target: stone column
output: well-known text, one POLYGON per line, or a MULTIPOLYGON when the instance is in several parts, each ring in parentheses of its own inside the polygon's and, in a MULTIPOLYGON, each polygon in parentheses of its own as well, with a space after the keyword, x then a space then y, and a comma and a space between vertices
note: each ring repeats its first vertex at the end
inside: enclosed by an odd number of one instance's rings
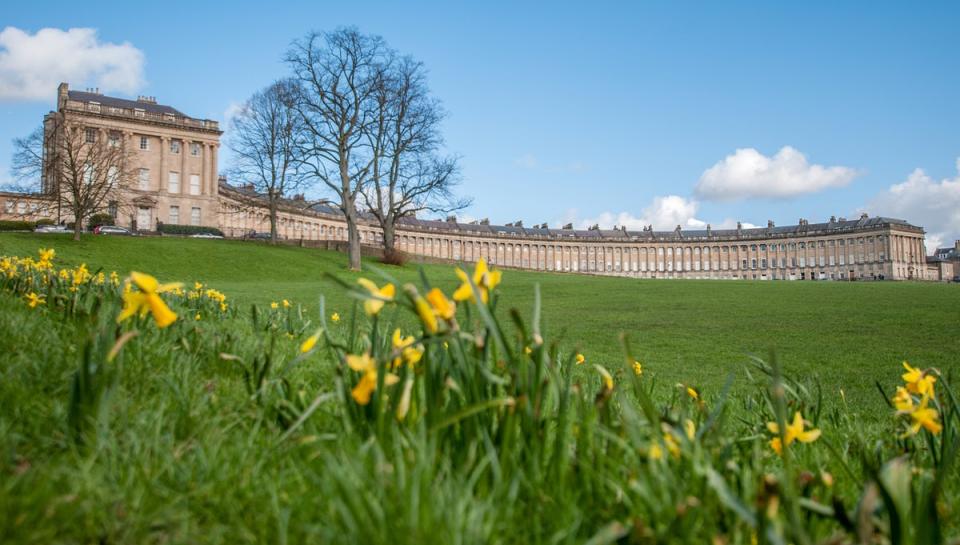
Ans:
POLYGON ((162 194, 168 189, 168 184, 167 179, 164 175, 165 170, 164 165, 165 154, 170 144, 170 138, 161 136, 160 141, 159 168, 157 173, 158 179, 158 192, 162 194))
MULTIPOLYGON (((185 186, 189 183, 189 177, 186 166, 187 157, 191 143, 184 139, 181 146, 181 161, 179 177, 179 190, 178 194, 182 195, 186 193, 184 190, 185 186)), ((192 210, 186 210, 187 213, 191 214, 190 218, 192 218, 192 210)))

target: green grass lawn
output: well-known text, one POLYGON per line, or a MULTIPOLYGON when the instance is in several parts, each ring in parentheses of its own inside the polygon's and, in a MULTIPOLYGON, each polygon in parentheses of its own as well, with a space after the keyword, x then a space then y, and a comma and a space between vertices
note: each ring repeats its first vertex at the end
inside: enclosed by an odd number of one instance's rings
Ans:
MULTIPOLYGON (((567 350, 579 349, 591 363, 620 362, 619 334, 626 333, 649 372, 666 383, 685 382, 707 389, 719 389, 728 373, 741 373, 749 354, 766 358, 773 352, 789 372, 820 378, 827 399, 843 388, 850 402, 869 411, 883 407, 874 385, 876 380, 888 386, 899 378, 899 364, 902 360, 948 372, 960 371, 960 344, 956 340, 960 318, 960 286, 928 283, 873 283, 647 280, 517 271, 505 271, 501 292, 510 305, 528 316, 533 304, 533 285, 540 284, 545 330, 561 337, 567 350)), ((348 280, 361 275, 345 272, 345 256, 335 252, 232 241, 160 238, 86 237, 78 244, 61 235, 0 234, 0 255, 28 255, 41 246, 55 246, 59 262, 116 270, 122 274, 132 270, 146 271, 165 281, 202 282, 224 291, 234 304, 244 306, 288 299, 316 313, 320 295, 325 297, 328 311, 350 312, 353 302, 323 273, 333 273, 348 280)), ((449 265, 422 265, 432 282, 447 290, 458 284, 449 265)), ((392 267, 371 263, 400 282, 419 282, 418 265, 392 267)), ((370 270, 363 274, 379 280, 370 270)))
MULTIPOLYGON (((404 304, 391 305, 370 323, 330 273, 352 284, 359 274, 345 272, 345 256, 334 252, 218 240, 88 237, 77 243, 57 235, 0 234, 0 255, 36 256, 38 247, 56 248, 55 266, 146 272, 165 282, 201 283, 224 292, 232 309, 220 320, 211 301, 164 293, 181 318, 163 329, 150 316, 116 323, 121 310, 120 288, 24 266, 0 283, 0 542, 33 543, 675 543, 854 543, 856 534, 878 543, 942 543, 937 533, 958 534, 960 419, 953 377, 958 369, 960 288, 935 284, 647 280, 504 271, 494 316, 483 316, 485 306, 462 303, 456 321, 418 340, 421 359, 408 361, 385 340, 397 320, 407 334, 419 335, 420 322, 404 304), (941 371, 933 401, 915 392, 910 410, 896 415, 875 389, 878 380, 889 396, 900 383, 902 360, 941 371), (508 322, 515 307, 529 327, 540 285, 544 346, 508 322), (795 412, 823 434, 792 443, 768 424, 784 426, 795 412), (297 347, 318 328, 320 299, 343 320, 328 324, 314 350, 301 355, 297 347), (912 409, 928 402, 939 409, 937 429, 909 433, 912 409), (355 395, 371 371, 347 357, 372 353, 374 390, 366 402, 355 395), (645 372, 638 377, 624 361, 618 337, 626 332, 645 372), (750 354, 767 359, 774 354, 785 370, 785 383, 773 369, 749 366, 750 354), (304 307, 304 317, 268 304, 284 298, 304 307), (673 386, 680 381, 701 390, 697 400, 673 386), (47 297, 36 309, 26 303, 34 290, 47 297), (588 366, 568 363, 575 350, 584 353, 588 366), (782 438, 789 446, 776 455, 770 441, 782 438), (729 396, 723 389, 730 374, 736 378, 729 396)), ((429 281, 449 294, 458 282, 450 265, 423 265, 429 281)), ((377 268, 398 282, 421 284, 419 266, 377 268)), ((362 274, 383 283, 371 269, 362 274)))

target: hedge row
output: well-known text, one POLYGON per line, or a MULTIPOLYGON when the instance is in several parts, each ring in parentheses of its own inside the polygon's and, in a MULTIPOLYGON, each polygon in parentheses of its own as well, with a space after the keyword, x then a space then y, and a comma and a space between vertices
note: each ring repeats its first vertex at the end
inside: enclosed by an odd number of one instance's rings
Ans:
POLYGON ((158 225, 158 231, 163 234, 180 235, 188 235, 206 233, 223 236, 223 232, 219 229, 215 227, 171 224, 162 223, 158 225))
POLYGON ((0 231, 32 231, 37 223, 31 221, 4 220, 0 220, 0 231))

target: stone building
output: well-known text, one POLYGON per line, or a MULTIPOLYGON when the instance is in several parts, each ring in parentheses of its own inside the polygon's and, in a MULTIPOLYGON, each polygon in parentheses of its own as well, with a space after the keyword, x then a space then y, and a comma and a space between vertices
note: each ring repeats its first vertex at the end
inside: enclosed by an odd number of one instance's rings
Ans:
MULTIPOLYGON (((51 133, 64 127, 81 127, 89 139, 101 138, 128 147, 135 176, 132 184, 112 201, 125 204, 122 209, 109 205, 105 211, 114 216, 117 224, 148 231, 156 230, 157 222, 176 224, 217 226, 218 222, 217 173, 219 140, 222 133, 216 121, 192 118, 169 106, 158 104, 155 98, 142 96, 135 100, 103 96, 98 90, 72 91, 65 82, 57 88, 57 110, 46 115, 44 122, 47 142, 51 133)), ((56 195, 59 181, 45 170, 41 184, 41 194, 56 195)), ((74 220, 66 210, 59 210, 54 203, 46 217, 58 222, 74 220)))
MULTIPOLYGON (((641 230, 550 228, 545 224, 526 227, 521 222, 500 226, 484 221, 461 223, 452 217, 444 221, 405 218, 397 227, 397 248, 407 253, 431 258, 471 262, 484 258, 495 266, 535 270, 630 277, 783 280, 929 279, 923 229, 902 220, 864 215, 855 219, 834 218, 818 224, 800 218, 796 225, 753 228, 687 230, 655 231, 650 226, 641 230)), ((58 112, 73 122, 110 134, 118 134, 137 151, 139 182, 130 192, 136 211, 127 217, 116 217, 119 224, 153 231, 156 222, 216 226, 228 237, 240 238, 252 232, 269 232, 269 218, 265 200, 248 186, 232 186, 218 176, 217 152, 221 133, 216 122, 191 118, 146 96, 135 101, 106 97, 95 92, 75 92, 62 83, 58 91, 58 112)), ((335 209, 296 198, 285 200, 279 208, 278 229, 282 237, 304 243, 347 240, 345 218, 335 209)), ((0 192, 0 219, 53 219, 57 212, 49 193, 53 190, 49 180, 43 180, 47 194, 29 195, 0 192)), ((361 243, 372 246, 382 242, 380 229, 370 216, 360 218, 361 243)))

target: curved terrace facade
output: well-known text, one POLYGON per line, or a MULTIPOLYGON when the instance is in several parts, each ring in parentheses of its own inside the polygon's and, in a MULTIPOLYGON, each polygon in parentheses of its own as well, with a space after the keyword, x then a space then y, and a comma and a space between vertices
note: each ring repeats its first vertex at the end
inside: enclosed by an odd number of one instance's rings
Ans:
MULTIPOLYGON (((486 222, 466 223, 405 218, 397 228, 397 248, 411 255, 470 262, 483 258, 498 266, 533 270, 653 278, 820 280, 875 279, 922 279, 925 267, 924 229, 898 219, 862 216, 852 220, 832 218, 823 224, 800 220, 797 225, 778 227, 725 229, 655 231, 648 227, 638 232, 624 229, 602 230, 549 229, 545 226, 491 225, 486 222)), ((279 233, 286 238, 305 241, 346 240, 346 224, 340 213, 328 206, 312 207, 293 199, 280 208, 279 233)), ((268 212, 255 194, 220 183, 221 228, 228 236, 239 237, 248 232, 269 230, 268 212)), ((360 225, 362 243, 369 245, 381 243, 381 229, 368 217, 360 225)))
MULTIPOLYGON (((636 231, 624 229, 600 230, 551 229, 546 226, 492 225, 486 222, 433 221, 407 218, 398 223, 396 248, 411 255, 470 262, 483 258, 496 266, 545 271, 656 278, 775 279, 780 280, 927 279, 923 229, 899 219, 863 216, 852 220, 832 218, 823 224, 801 220, 795 226, 754 228, 656 231, 649 227, 636 231)), ((233 187, 217 176, 221 130, 215 121, 192 118, 147 96, 135 101, 106 97, 96 92, 71 92, 65 83, 58 88, 58 111, 50 113, 84 128, 90 135, 113 139, 133 150, 140 177, 121 200, 132 204, 130 213, 111 212, 117 224, 153 232, 159 223, 219 227, 228 237, 241 237, 252 231, 269 231, 267 202, 248 187, 233 187)), ((347 233, 344 217, 334 207, 311 205, 301 198, 284 201, 279 214, 279 232, 287 239, 307 241, 346 241, 347 233)), ((58 223, 73 221, 56 206, 57 181, 44 179, 40 194, 0 193, 0 219, 45 219, 58 223)), ((364 217, 359 225, 363 244, 373 246, 383 241, 381 231, 372 218, 364 217)))

